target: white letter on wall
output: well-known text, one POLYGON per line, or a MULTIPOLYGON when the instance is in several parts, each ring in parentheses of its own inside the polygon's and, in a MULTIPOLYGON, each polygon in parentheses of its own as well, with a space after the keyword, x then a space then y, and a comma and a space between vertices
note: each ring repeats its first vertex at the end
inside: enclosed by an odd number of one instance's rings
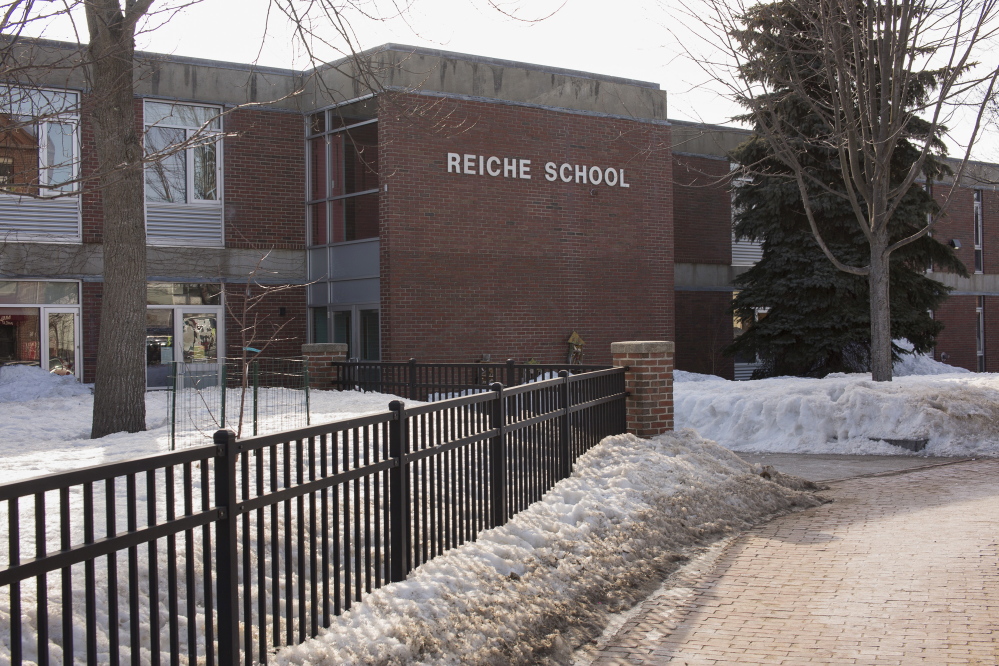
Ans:
POLYGON ((524 179, 531 179, 530 168, 531 160, 527 160, 521 159, 519 162, 519 178, 524 179))
POLYGON ((545 178, 550 182, 554 182, 557 178, 556 164, 552 162, 545 163, 545 178))
POLYGON ((503 158, 503 169, 504 177, 508 177, 517 178, 517 162, 516 158, 503 158))
POLYGON ((630 184, 626 183, 624 179, 624 173, 623 169, 619 169, 620 177, 620 186, 623 188, 630 188, 630 184))
POLYGON ((475 175, 475 155, 471 154, 464 154, 464 173, 475 175))
POLYGON ((584 165, 576 165, 575 170, 575 182, 578 183, 587 184, 587 167, 584 165))
POLYGON ((564 162, 559 169, 560 178, 563 182, 568 183, 572 181, 572 165, 564 162))
POLYGON ((500 175, 501 171, 499 167, 500 159, 494 156, 488 158, 486 165, 486 169, 489 175, 494 177, 500 175), (497 166, 495 172, 493 169, 494 162, 497 166))
POLYGON ((448 173, 454 172, 461 173, 460 163, 461 157, 458 153, 447 153, 448 169, 448 173))

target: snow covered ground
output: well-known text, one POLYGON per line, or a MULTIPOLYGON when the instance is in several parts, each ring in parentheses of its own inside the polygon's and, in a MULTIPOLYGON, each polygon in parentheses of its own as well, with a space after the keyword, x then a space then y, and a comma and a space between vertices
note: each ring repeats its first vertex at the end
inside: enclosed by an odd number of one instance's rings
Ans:
POLYGON ((877 439, 928 439, 923 456, 999 456, 999 374, 972 373, 919 356, 908 356, 895 367, 895 380, 890 383, 874 383, 867 374, 834 374, 820 380, 784 377, 734 383, 714 376, 677 372, 675 378, 676 426, 693 428, 701 435, 735 451, 845 454, 910 455, 914 453, 877 439))
MULTIPOLYGON (((121 433, 94 440, 89 439, 93 405, 92 390, 69 377, 60 377, 28 366, 5 366, 0 369, 0 460, 0 483, 8 482, 54 472, 166 452, 170 449, 167 416, 167 393, 162 391, 148 392, 146 396, 147 432, 133 434, 121 433)), ((392 395, 355 392, 313 391, 311 395, 312 425, 385 411, 390 401, 398 398, 392 395)))
MULTIPOLYGON (((406 581, 377 590, 316 640, 278 653, 282 664, 395 663, 565 663, 573 647, 598 633, 607 614, 627 607, 649 590, 648 585, 682 560, 691 547, 795 507, 812 505, 816 499, 782 476, 767 480, 728 450, 840 453, 913 454, 870 438, 924 438, 930 455, 999 455, 999 375, 963 373, 923 357, 910 357, 896 368, 897 380, 889 384, 871 382, 867 375, 836 375, 821 379, 782 378, 735 383, 709 376, 676 372, 676 425, 693 428, 647 441, 624 435, 607 439, 579 460, 574 474, 509 523, 416 569, 406 581)), ((0 482, 167 451, 166 393, 147 393, 147 432, 88 440, 92 402, 90 387, 31 368, 0 367, 0 482)), ((315 391, 312 395, 313 424, 385 410, 395 396, 315 391)), ((0 635, 0 666, 10 659, 0 635)))

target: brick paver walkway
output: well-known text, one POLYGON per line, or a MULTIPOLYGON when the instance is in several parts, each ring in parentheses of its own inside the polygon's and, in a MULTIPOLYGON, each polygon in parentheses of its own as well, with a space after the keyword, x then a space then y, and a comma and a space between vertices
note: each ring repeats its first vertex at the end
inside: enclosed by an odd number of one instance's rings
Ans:
POLYGON ((593 666, 648 664, 974 664, 997 666, 999 656, 999 459, 956 464, 896 475, 836 482, 826 494, 835 502, 781 518, 712 548, 662 593, 647 600, 599 652, 593 666))

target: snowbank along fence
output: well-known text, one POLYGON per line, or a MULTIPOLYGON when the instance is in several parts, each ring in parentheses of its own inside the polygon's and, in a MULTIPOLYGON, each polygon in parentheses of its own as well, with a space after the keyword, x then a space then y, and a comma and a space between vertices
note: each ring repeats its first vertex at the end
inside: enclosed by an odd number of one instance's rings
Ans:
POLYGON ((489 391, 491 383, 500 382, 509 387, 555 377, 559 372, 565 370, 574 374, 605 369, 610 366, 591 366, 556 364, 517 364, 511 359, 503 363, 418 363, 415 358, 405 362, 333 361, 329 387, 340 390, 357 390, 387 393, 409 399, 430 402, 489 391))
POLYGON ((204 663, 208 665, 266 662, 276 647, 303 641, 379 586, 404 579, 409 571, 445 551, 474 539, 479 531, 503 524, 570 473, 575 460, 604 437, 626 431, 625 369, 616 367, 506 388, 494 382, 488 391, 409 408, 395 400, 384 413, 238 441, 231 430, 216 431, 211 445, 0 485, 0 650, 8 649, 11 663, 204 663))
POLYGON ((225 359, 218 363, 193 362, 189 363, 175 362, 168 380, 170 395, 167 406, 170 429, 171 451, 178 446, 193 446, 211 443, 215 430, 231 428, 240 436, 257 435, 304 427, 310 424, 309 385, 308 365, 302 358, 265 358, 244 362, 239 359, 225 359))

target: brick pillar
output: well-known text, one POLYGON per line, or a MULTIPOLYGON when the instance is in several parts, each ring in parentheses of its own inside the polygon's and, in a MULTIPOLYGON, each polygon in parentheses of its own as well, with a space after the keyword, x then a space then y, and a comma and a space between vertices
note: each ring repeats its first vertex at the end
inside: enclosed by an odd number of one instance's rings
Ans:
POLYGON ((304 344, 301 349, 308 367, 310 388, 328 390, 332 388, 332 380, 336 377, 330 362, 337 361, 345 361, 347 354, 347 345, 343 343, 320 343, 316 344, 304 344))
POLYGON ((627 431, 640 437, 650 437, 673 430, 673 389, 674 343, 667 341, 612 342, 611 351, 614 366, 630 368, 625 377, 626 390, 630 393, 627 403, 627 431))

